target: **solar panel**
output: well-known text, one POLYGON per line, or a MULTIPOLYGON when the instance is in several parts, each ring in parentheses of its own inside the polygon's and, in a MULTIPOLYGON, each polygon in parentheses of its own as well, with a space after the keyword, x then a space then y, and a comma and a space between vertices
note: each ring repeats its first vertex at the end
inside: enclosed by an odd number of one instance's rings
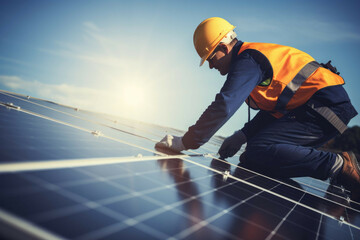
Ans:
POLYGON ((91 239, 360 239, 360 204, 349 199, 347 190, 312 178, 274 179, 243 168, 236 155, 226 161, 218 159, 216 153, 222 141, 221 137, 216 136, 198 150, 175 154, 154 149, 154 144, 166 134, 183 135, 182 131, 165 127, 87 111, 5 91, 0 91, 0 129, 1 133, 0 162, 0 237, 14 239, 91 239))

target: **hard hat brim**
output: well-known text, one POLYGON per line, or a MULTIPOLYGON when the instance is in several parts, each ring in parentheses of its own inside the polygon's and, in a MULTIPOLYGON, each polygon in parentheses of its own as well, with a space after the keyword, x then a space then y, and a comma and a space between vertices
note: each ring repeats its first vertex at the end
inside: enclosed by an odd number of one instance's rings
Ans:
POLYGON ((208 56, 206 56, 200 59, 200 66, 199 64, 200 68, 204 63, 206 60, 208 56))

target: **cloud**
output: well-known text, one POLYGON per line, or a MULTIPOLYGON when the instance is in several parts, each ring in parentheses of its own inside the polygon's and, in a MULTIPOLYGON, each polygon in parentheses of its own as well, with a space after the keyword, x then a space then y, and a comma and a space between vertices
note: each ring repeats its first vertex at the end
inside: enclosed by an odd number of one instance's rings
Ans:
POLYGON ((98 31, 100 30, 98 26, 94 23, 89 21, 87 21, 82 24, 88 29, 94 31, 98 31))
POLYGON ((151 111, 152 107, 148 102, 149 98, 143 86, 131 84, 123 85, 114 85, 112 89, 96 89, 84 87, 80 87, 68 84, 48 84, 37 81, 33 81, 25 80, 17 76, 12 76, 0 75, 0 86, 5 86, 5 88, 15 92, 40 98, 53 101, 62 104, 83 109, 99 112, 122 116, 133 119, 141 119, 151 111), (128 92, 130 88, 132 92, 128 92))
POLYGON ((121 44, 121 39, 117 39, 116 37, 108 37, 94 22, 83 22, 83 27, 81 32, 83 39, 81 42, 77 41, 65 42, 67 41, 57 41, 54 43, 58 46, 50 49, 48 48, 39 48, 38 50, 41 52, 74 60, 78 60, 98 65, 114 67, 122 69, 128 69, 130 65, 135 65, 138 59, 129 56, 132 55, 131 51, 132 47, 129 47, 130 43, 125 46, 121 44))
POLYGON ((63 49, 50 49, 40 48, 39 51, 50 54, 54 55, 68 58, 73 59, 75 59, 91 63, 114 67, 126 68, 127 67, 130 61, 126 61, 120 58, 112 56, 108 56, 100 54, 88 52, 89 53, 77 53, 69 50, 63 49))
POLYGON ((13 90, 18 90, 22 88, 22 86, 21 82, 22 82, 20 78, 15 76, 0 76, 0 83, 1 83, 5 86, 13 90))
POLYGON ((1 57, 0 55, 0 61, 2 61, 14 64, 25 66, 31 66, 32 68, 32 65, 26 62, 15 59, 5 57, 1 57))
POLYGON ((24 92, 29 92, 33 93, 37 97, 50 99, 67 104, 84 105, 84 100, 80 100, 85 96, 89 96, 92 97, 100 93, 96 90, 87 88, 73 86, 66 84, 48 84, 42 83, 38 81, 27 81, 17 76, 6 76, 2 75, 0 78, 0 84, 14 91, 24 92), (75 98, 74 96, 80 96, 75 98))
POLYGON ((296 25, 292 24, 286 25, 286 29, 291 32, 300 34, 305 38, 327 42, 348 41, 360 41, 360 33, 354 29, 351 29, 351 27, 344 23, 338 22, 325 22, 320 20, 304 21, 296 25))

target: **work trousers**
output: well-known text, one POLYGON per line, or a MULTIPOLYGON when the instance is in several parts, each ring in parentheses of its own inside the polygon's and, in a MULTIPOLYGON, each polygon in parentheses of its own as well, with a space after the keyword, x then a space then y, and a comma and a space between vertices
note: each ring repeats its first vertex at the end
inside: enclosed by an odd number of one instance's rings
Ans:
POLYGON ((329 122, 308 106, 304 105, 279 119, 276 119, 269 123, 249 140, 247 144, 245 153, 241 158, 241 164, 246 167, 273 177, 284 178, 299 177, 308 176, 323 180, 329 178, 331 173, 331 169, 335 162, 336 158, 335 153, 316 149, 335 137, 339 133, 329 122))

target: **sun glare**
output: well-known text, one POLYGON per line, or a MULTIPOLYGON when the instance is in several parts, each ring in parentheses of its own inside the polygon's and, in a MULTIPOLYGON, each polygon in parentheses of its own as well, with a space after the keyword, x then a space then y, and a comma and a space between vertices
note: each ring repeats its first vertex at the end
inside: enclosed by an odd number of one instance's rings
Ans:
POLYGON ((125 87, 124 86, 122 93, 122 99, 125 104, 130 107, 139 107, 144 104, 144 91, 142 87, 137 85, 129 85, 125 87))

